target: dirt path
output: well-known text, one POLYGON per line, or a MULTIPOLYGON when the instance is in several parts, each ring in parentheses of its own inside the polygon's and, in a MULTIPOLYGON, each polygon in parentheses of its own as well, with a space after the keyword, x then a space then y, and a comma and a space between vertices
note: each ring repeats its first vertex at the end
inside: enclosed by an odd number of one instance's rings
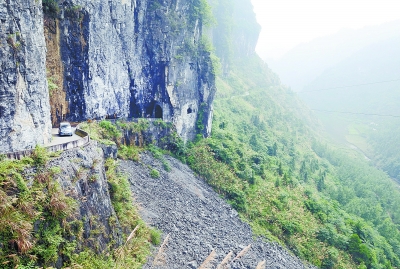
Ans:
POLYGON ((197 177, 193 173, 187 166, 170 157, 165 157, 173 170, 166 172, 162 167, 161 162, 146 154, 142 154, 140 163, 125 161, 120 161, 120 169, 129 176, 132 190, 141 209, 141 213, 146 221, 164 232, 163 240, 169 233, 169 239, 162 254, 155 261, 151 260, 144 268, 198 268, 214 249, 216 255, 207 268, 215 268, 232 252, 225 268, 250 268, 255 269, 260 262, 265 261, 265 267, 259 267, 268 269, 277 268, 307 268, 296 258, 291 255, 281 247, 276 244, 263 242, 259 239, 254 241, 250 226, 241 221, 236 212, 213 191, 210 187, 197 177), (155 167, 160 173, 160 177, 155 179, 150 176, 150 171, 155 167), (241 251, 243 255, 235 259, 241 251))

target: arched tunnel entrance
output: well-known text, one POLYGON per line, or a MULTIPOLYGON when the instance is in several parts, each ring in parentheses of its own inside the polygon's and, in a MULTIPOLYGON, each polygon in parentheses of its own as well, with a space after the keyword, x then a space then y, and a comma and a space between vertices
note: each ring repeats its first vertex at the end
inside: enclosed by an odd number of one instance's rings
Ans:
POLYGON ((163 117, 163 113, 162 109, 160 105, 156 104, 155 107, 154 116, 155 118, 159 118, 162 119, 163 117))

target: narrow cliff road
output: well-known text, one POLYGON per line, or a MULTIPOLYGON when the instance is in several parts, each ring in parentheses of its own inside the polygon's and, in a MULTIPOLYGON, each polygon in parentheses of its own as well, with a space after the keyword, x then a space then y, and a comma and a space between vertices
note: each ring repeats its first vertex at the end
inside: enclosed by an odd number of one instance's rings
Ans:
POLYGON ((72 136, 66 136, 60 137, 58 134, 58 128, 53 128, 52 131, 52 141, 44 146, 47 146, 45 147, 57 145, 69 142, 75 141, 81 139, 81 137, 75 134, 75 132, 76 128, 72 128, 73 134, 72 136))
POLYGON ((164 156, 171 168, 170 173, 164 170, 161 162, 148 154, 142 154, 140 162, 120 161, 120 171, 128 175, 134 195, 145 221, 163 231, 163 240, 169 234, 168 242, 162 247, 155 250, 153 258, 143 268, 199 268, 213 250, 215 254, 209 258, 210 262, 202 268, 283 268, 308 268, 298 259, 294 257, 281 247, 274 243, 267 243, 259 239, 254 239, 249 225, 241 221, 237 213, 225 202, 202 180, 194 175, 189 167, 168 156, 164 156), (160 172, 160 178, 151 178, 150 171, 154 168, 160 172))

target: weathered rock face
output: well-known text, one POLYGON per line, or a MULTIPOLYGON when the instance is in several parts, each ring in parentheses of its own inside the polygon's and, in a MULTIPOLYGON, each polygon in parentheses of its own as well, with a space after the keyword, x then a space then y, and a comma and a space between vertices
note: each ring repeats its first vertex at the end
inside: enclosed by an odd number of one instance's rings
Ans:
MULTIPOLYGON (((56 175, 54 180, 58 182, 65 193, 76 200, 78 206, 78 210, 74 215, 75 220, 79 222, 81 226, 81 238, 78 240, 77 249, 82 250, 85 248, 89 248, 99 253, 106 251, 108 247, 115 247, 121 245, 123 233, 111 202, 108 183, 106 178, 104 165, 105 159, 101 148, 97 147, 97 143, 92 141, 88 146, 78 149, 63 152, 60 157, 50 161, 48 167, 57 167, 62 171, 56 175)), ((64 257, 61 255, 55 265, 58 269, 62 267, 64 257)), ((77 237, 65 238, 70 241, 76 241, 77 237)))
POLYGON ((196 0, 175 1, 171 0, 155 0, 151 1, 139 0, 96 0, 65 0, 60 5, 59 24, 61 53, 64 66, 64 87, 70 109, 65 118, 75 121, 113 116, 126 117, 140 117, 161 118, 174 123, 180 136, 185 140, 193 140, 197 132, 207 136, 211 132, 212 103, 215 91, 214 78, 209 53, 201 47, 202 29, 202 21, 195 8, 200 2, 196 0))
POLYGON ((33 147, 37 144, 47 143, 51 137, 51 131, 49 97, 46 78, 45 57, 46 50, 43 32, 43 15, 40 1, 30 0, 0 0, 0 7, 0 112, 0 153, 23 150, 33 147))
POLYGON ((194 139, 197 133, 207 136, 211 133, 212 106, 215 90, 214 75, 209 53, 202 44, 202 19, 199 11, 200 1, 196 0, 175 1, 171 0, 156 0, 152 1, 138 0, 73 0, 55 1, 60 8, 56 15, 53 24, 48 17, 44 25, 41 1, 31 0, 3 1, 0 5, 1 26, 0 31, 1 42, 0 47, 1 64, 0 85, 0 152, 23 150, 47 142, 51 137, 51 118, 53 124, 65 119, 73 121, 79 121, 110 116, 160 118, 174 123, 180 136, 186 141, 194 139), (49 95, 46 78, 46 48, 43 25, 49 28, 46 32, 48 54, 55 54, 47 58, 50 78, 54 80, 58 89, 52 92, 56 101, 50 118, 49 95))

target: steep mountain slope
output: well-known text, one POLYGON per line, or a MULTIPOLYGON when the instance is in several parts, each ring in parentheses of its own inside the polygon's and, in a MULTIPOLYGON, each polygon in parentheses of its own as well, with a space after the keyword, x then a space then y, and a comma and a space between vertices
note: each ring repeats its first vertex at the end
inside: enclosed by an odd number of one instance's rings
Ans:
MULTIPOLYGON (((400 210, 395 206, 399 201, 399 190, 386 174, 370 166, 357 152, 337 147, 329 143, 322 133, 315 117, 296 96, 291 90, 281 84, 279 79, 255 54, 244 57, 236 52, 240 50, 240 46, 231 52, 232 60, 228 71, 224 71, 217 81, 218 90, 216 95, 212 137, 189 146, 187 153, 180 156, 219 193, 226 198, 245 220, 249 222, 255 233, 284 244, 299 257, 323 268, 395 268, 400 266, 400 235, 398 227, 400 220, 400 210)), ((233 47, 235 36, 231 35, 225 42, 233 47)))
POLYGON ((154 256, 144 268, 198 268, 214 250, 215 254, 208 265, 215 269, 226 258, 226 265, 230 268, 254 268, 263 261, 270 268, 309 268, 301 263, 301 261, 291 255, 276 243, 266 243, 259 239, 255 240, 249 226, 241 221, 236 211, 227 204, 200 178, 195 176, 191 169, 174 158, 165 156, 163 162, 154 158, 151 154, 141 154, 139 162, 125 161, 120 162, 120 171, 128 175, 132 190, 140 207, 145 220, 164 232, 164 237, 169 236, 162 253, 154 256), (151 177, 148 165, 160 172, 159 177, 151 177), (167 172, 164 168, 166 162, 170 168, 167 172), (226 257, 231 252, 230 259, 226 257))
MULTIPOLYGON (((118 145, 120 158, 139 160, 138 147, 143 146, 145 130, 156 126, 166 131, 167 138, 158 138, 157 143, 187 164, 237 211, 232 210, 225 204, 198 178, 193 177, 185 166, 168 157, 162 157, 161 150, 151 146, 147 147, 162 163, 148 156, 142 157, 142 163, 123 162, 122 169, 131 174, 131 183, 138 196, 147 206, 144 217, 177 238, 182 234, 182 239, 160 247, 166 261, 195 268, 205 259, 212 249, 216 249, 218 263, 229 250, 237 254, 251 242, 253 247, 232 263, 232 268, 248 268, 265 259, 276 267, 302 267, 300 262, 275 245, 263 241, 277 241, 301 259, 321 268, 400 268, 400 190, 386 174, 372 167, 356 151, 347 152, 326 142, 313 115, 304 105, 254 53, 257 26, 249 0, 215 1, 222 15, 216 15, 217 29, 213 36, 222 37, 218 44, 214 38, 224 71, 217 79, 218 91, 213 112, 209 104, 203 104, 207 109, 197 111, 191 122, 195 129, 204 134, 210 133, 211 113, 215 114, 211 138, 196 136, 194 143, 185 143, 176 133, 172 124, 158 120, 131 122, 127 121, 87 123, 87 127, 93 136, 106 143, 106 152, 114 152, 118 145), (221 242, 212 236, 213 230, 208 226, 215 221, 222 215, 221 226, 216 223, 216 236, 225 239, 221 242), (235 21, 238 15, 247 25, 222 23, 222 21, 235 21), (196 222, 201 222, 204 232, 196 230, 196 222), (159 201, 145 194, 162 195, 159 201), (264 238, 254 242, 252 234, 264 238), (224 46, 233 49, 222 55, 224 46), (184 249, 189 242, 195 251, 184 249), (212 246, 204 246, 202 239, 209 241, 212 246), (238 220, 235 211, 248 225, 238 220), (210 201, 202 201, 201 196, 208 197, 210 201), (205 216, 200 221, 196 215, 205 216), (189 184, 182 187, 181 181, 189 184), (217 35, 226 31, 227 35, 217 35)), ((20 162, 5 160, 0 161, 0 261, 5 268, 44 266, 98 268, 140 268, 150 247, 150 242, 160 244, 159 232, 151 230, 141 221, 134 207, 126 178, 115 170, 116 163, 112 160, 107 161, 104 171, 101 150, 92 144, 86 148, 65 152, 51 160, 53 167, 45 166, 47 157, 39 147, 32 158, 26 158, 20 162), (96 203, 102 204, 101 208, 94 207, 96 203)), ((88 31, 90 7, 101 7, 93 12, 106 12, 111 36, 119 34, 124 25, 116 14, 139 6, 140 1, 82 2, 85 7, 75 6, 68 0, 62 10, 70 12, 70 17, 63 19, 67 30, 75 27, 78 33, 88 31)), ((150 17, 164 19, 176 2, 147 1, 150 17)), ((80 53, 72 55, 80 59, 90 49, 77 34, 66 41, 80 53)), ((71 66, 78 84, 82 82, 85 66, 74 65, 67 61, 71 66)), ((208 41, 199 47, 207 53, 197 62, 199 70, 201 60, 217 62, 210 53, 208 41)), ((87 95, 92 105, 97 106, 98 96, 87 95)), ((150 64, 140 71, 146 72, 158 67, 150 64)), ((111 97, 109 105, 110 111, 118 106, 111 97)), ((215 69, 207 65, 207 73, 212 77, 215 69)), ((156 43, 154 49, 162 49, 157 41, 149 38, 156 43)), ((160 54, 151 51, 148 59, 160 54)), ((97 64, 90 61, 81 61, 85 65, 97 64)), ((112 51, 108 44, 97 44, 112 51)), ((140 13, 134 18, 143 19, 144 13, 140 13)), ((190 115, 195 111, 188 109, 184 113, 190 115)), ((93 112, 82 106, 77 109, 93 112)), ((173 89, 180 89, 178 82, 173 89)))
POLYGON ((218 92, 215 103, 214 126, 212 137, 195 145, 186 158, 193 169, 206 178, 207 182, 226 198, 250 224, 256 233, 284 244, 299 257, 323 268, 386 268, 400 266, 399 251, 400 234, 397 226, 400 222, 400 212, 396 205, 400 200, 399 190, 386 174, 371 167, 363 161, 363 156, 352 151, 346 152, 329 144, 309 125, 313 123, 313 117, 307 114, 307 110, 288 89, 274 82, 274 76, 258 58, 250 60, 240 61, 226 79, 219 79, 217 84, 218 92))
POLYGON ((40 267, 53 268, 122 268, 140 268, 150 253, 151 237, 158 232, 148 228, 140 218, 133 203, 127 179, 115 171, 116 162, 112 159, 106 160, 96 142, 92 142, 86 146, 50 156, 43 148, 37 148, 31 157, 26 157, 22 160, 0 160, 0 267, 4 269, 19 268, 35 269, 40 267), (136 226, 135 239, 126 240, 129 235, 136 226))
POLYGON ((396 141, 397 136, 399 108, 400 68, 398 59, 400 55, 399 37, 400 21, 396 21, 355 31, 344 30, 332 36, 320 38, 306 44, 302 44, 277 61, 268 61, 271 68, 278 72, 284 83, 300 94, 302 98, 316 113, 327 131, 335 141, 343 144, 347 147, 356 147, 366 155, 376 166, 381 168, 394 178, 399 179, 400 168, 397 160, 400 156, 396 141), (388 116, 373 116, 375 114, 388 116))

